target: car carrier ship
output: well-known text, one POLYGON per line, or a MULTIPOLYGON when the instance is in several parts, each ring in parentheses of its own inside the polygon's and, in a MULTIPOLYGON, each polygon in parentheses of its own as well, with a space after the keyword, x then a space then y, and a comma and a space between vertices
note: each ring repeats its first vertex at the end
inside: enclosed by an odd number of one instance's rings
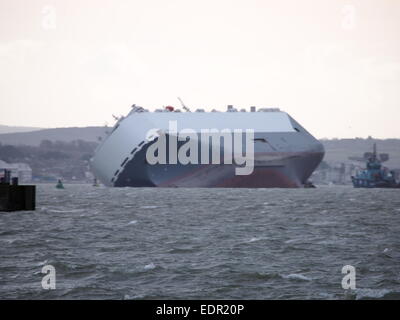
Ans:
MULTIPOLYGON (((182 102, 183 110, 168 106, 151 112, 134 104, 128 116, 118 118, 116 124, 98 146, 90 163, 93 173, 105 186, 122 187, 198 187, 287 188, 306 187, 310 185, 308 179, 324 157, 324 146, 290 116, 277 108, 260 108, 252 107, 248 110, 242 109, 238 110, 229 104, 226 112, 215 111, 205 112, 203 108, 192 112, 182 102), (241 166, 234 162, 216 164, 212 162, 204 164, 200 159, 204 141, 201 140, 201 132, 206 129, 233 132, 250 130, 254 133, 250 142, 243 138, 243 152, 246 148, 246 144, 251 143, 254 152, 250 155, 253 166, 250 174, 237 174, 237 168, 241 166), (148 163, 147 150, 162 137, 168 142, 172 135, 178 134, 170 128, 171 120, 181 129, 188 128, 197 135, 196 143, 201 151, 196 156, 200 161, 193 163, 148 163), (149 137, 149 132, 157 133, 149 137)), ((178 140, 176 148, 166 147, 167 159, 176 158, 180 148, 187 142, 178 140)), ((216 145, 220 150, 221 159, 227 151, 225 146, 216 145)), ((211 144, 208 148, 213 152, 216 147, 211 144)))

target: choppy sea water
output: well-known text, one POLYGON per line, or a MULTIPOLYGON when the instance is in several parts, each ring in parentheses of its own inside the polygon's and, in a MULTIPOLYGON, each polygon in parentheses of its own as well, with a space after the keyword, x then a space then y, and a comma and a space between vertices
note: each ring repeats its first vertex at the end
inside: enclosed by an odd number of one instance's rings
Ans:
POLYGON ((93 187, 89 185, 66 185, 66 190, 58 190, 52 185, 37 185, 37 210, 33 212, 0 213, 0 299, 333 299, 400 299, 400 190, 356 189, 349 187, 321 187, 317 189, 193 189, 115 188, 93 187), (344 265, 353 265, 356 269, 356 290, 344 291, 341 286, 344 265), (53 265, 56 271, 56 290, 42 290, 42 267, 46 265, 53 265))

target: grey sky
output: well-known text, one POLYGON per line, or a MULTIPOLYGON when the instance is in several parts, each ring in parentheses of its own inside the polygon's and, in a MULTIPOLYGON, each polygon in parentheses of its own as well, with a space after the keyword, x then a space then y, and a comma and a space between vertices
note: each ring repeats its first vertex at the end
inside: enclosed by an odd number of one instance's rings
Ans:
POLYGON ((318 137, 400 137, 400 0, 365 0, 353 1, 331 0, 274 1, 260 0, 184 0, 108 1, 0 0, 0 124, 51 127, 113 124, 112 115, 126 114, 133 102, 153 110, 164 105, 179 105, 176 96, 181 96, 187 105, 198 108, 225 110, 227 103, 240 107, 259 106, 276 106, 286 111, 318 137))

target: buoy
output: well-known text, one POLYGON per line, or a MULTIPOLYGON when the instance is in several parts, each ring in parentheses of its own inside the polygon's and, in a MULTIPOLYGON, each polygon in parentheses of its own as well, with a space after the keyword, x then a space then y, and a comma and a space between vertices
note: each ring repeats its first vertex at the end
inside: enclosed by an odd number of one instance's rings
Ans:
POLYGON ((56 186, 57 189, 64 189, 63 183, 62 183, 61 179, 59 179, 56 186))

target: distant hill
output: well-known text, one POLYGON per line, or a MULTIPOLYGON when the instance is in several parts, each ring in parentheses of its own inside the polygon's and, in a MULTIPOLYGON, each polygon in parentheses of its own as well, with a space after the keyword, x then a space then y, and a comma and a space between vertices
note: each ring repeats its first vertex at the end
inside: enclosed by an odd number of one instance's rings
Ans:
POLYGON ((30 132, 40 130, 41 130, 44 128, 30 127, 12 126, 0 125, 0 134, 9 133, 26 132, 30 132))
POLYGON ((106 128, 102 127, 72 127, 68 128, 64 128, 44 129, 35 131, 27 132, 20 132, 0 134, 0 143, 4 145, 6 144, 13 145, 23 145, 38 146, 42 140, 60 141, 69 142, 76 140, 82 140, 90 142, 98 142, 98 137, 104 137, 106 128))

